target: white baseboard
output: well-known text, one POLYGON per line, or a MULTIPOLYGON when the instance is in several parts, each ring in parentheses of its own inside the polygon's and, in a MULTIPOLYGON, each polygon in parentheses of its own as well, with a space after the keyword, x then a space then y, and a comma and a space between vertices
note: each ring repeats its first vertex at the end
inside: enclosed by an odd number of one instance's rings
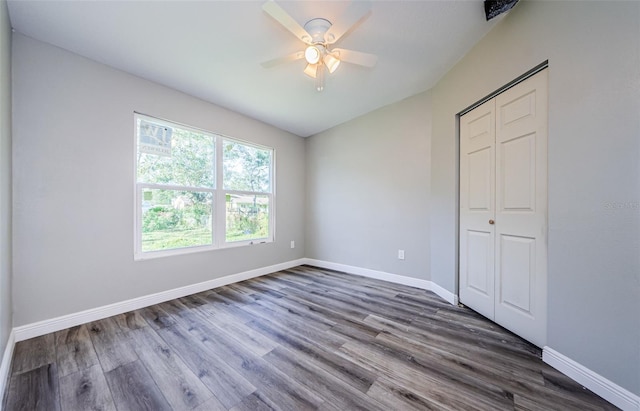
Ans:
POLYGON ((202 282, 124 301, 62 316, 25 325, 14 328, 16 342, 43 335, 75 326, 131 311, 214 288, 242 281, 304 264, 306 259, 298 259, 270 266, 260 268, 202 282))
POLYGON ((600 375, 549 347, 545 346, 543 349, 543 361, 611 403, 625 411, 640 411, 640 397, 629 391, 621 387, 600 375))
POLYGON ((5 391, 8 386, 10 375, 12 358, 15 345, 15 334, 13 329, 9 335, 4 352, 0 366, 0 411, 2 408, 2 402, 5 391))
POLYGON ((322 268, 335 270, 362 276, 391 282, 410 286, 434 292, 446 301, 453 305, 457 305, 457 296, 432 281, 414 278, 375 270, 359 267, 313 259, 305 258, 305 264, 322 268))

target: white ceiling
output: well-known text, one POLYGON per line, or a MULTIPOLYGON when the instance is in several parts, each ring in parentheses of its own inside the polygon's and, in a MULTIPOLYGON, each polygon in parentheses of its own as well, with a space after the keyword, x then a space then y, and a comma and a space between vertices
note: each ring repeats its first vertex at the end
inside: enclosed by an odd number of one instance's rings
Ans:
MULTIPOLYGON (((312 135, 376 109, 431 88, 495 23, 485 21, 482 1, 373 1, 371 16, 338 43, 338 47, 378 54, 378 65, 372 69, 343 63, 334 74, 327 76, 324 92, 318 93, 314 87, 314 81, 303 74, 305 62, 301 60, 265 70, 259 63, 303 49, 303 44, 261 9, 262 1, 128 1, 10 0, 8 4, 12 26, 18 32, 239 112, 303 137, 312 135)), ((335 21, 349 3, 332 1, 278 1, 279 5, 302 25, 312 18, 320 17, 335 21)))

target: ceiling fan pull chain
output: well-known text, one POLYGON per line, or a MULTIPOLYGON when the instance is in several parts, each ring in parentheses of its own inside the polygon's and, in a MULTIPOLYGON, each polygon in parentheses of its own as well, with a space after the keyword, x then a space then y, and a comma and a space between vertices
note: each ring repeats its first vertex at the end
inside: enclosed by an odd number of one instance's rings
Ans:
POLYGON ((322 64, 318 64, 318 66, 316 74, 316 89, 318 92, 322 92, 324 88, 324 65, 322 64))

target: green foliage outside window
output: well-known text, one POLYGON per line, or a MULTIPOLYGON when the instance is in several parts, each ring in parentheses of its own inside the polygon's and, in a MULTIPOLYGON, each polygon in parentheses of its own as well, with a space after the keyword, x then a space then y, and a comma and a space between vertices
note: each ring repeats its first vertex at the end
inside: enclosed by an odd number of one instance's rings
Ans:
POLYGON ((153 251, 171 248, 205 245, 212 244, 211 220, 212 216, 211 208, 212 194, 209 193, 153 189, 146 189, 144 195, 142 222, 142 251, 153 251))

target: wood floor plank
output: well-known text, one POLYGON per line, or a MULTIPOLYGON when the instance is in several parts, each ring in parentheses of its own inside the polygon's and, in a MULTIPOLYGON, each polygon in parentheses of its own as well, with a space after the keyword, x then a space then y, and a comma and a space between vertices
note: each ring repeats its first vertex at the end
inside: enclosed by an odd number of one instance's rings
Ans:
MULTIPOLYGON (((400 354, 412 355, 414 362, 422 364, 430 368, 439 370, 439 375, 457 382, 457 385, 466 384, 491 391, 497 385, 508 393, 526 396, 535 396, 541 404, 546 404, 550 406, 557 403, 559 398, 556 394, 539 383, 538 375, 534 375, 530 378, 525 378, 519 373, 509 372, 507 365, 500 362, 482 363, 476 360, 463 359, 453 353, 438 349, 425 350, 418 344, 397 337, 392 334, 381 333, 376 340, 384 343, 385 347, 392 349, 400 354)), ((562 403, 586 410, 593 409, 589 404, 581 404, 579 399, 566 397, 562 403)))
POLYGON ((57 373, 57 367, 55 363, 42 365, 33 369, 16 374, 11 378, 5 411, 53 411, 60 410, 59 389, 59 381, 57 373))
POLYGON ((110 371, 120 366, 137 360, 138 358, 129 341, 124 335, 116 323, 112 317, 101 320, 92 322, 87 325, 90 337, 104 372, 110 371))
POLYGON ((283 298, 277 301, 277 304, 295 310, 297 314, 303 317, 309 316, 323 318, 325 323, 329 324, 333 324, 329 330, 349 339, 354 335, 361 335, 365 334, 373 338, 382 330, 372 326, 356 319, 337 310, 332 309, 320 304, 294 296, 290 294, 283 298))
POLYGON ((323 400, 310 390, 305 388, 285 374, 259 357, 248 354, 248 350, 238 350, 237 342, 221 337, 216 345, 218 347, 224 347, 224 358, 229 363, 271 400, 278 404, 279 408, 295 410, 315 410, 323 400))
POLYGON ((279 345, 270 339, 265 337, 261 334, 243 324, 221 324, 220 327, 226 331, 231 337, 241 342, 258 356, 263 356, 271 351, 279 345))
POLYGON ((237 287, 242 287, 246 288, 250 296, 255 299, 260 299, 265 297, 280 298, 284 297, 284 294, 279 291, 263 285, 258 283, 254 281, 244 281, 233 285, 237 287))
POLYGON ((122 330, 133 330, 148 326, 148 324, 142 316, 139 310, 136 310, 114 316, 114 319, 118 325, 122 330))
POLYGON ((208 303, 197 308, 197 311, 204 314, 217 324, 243 324, 253 319, 252 317, 238 307, 230 304, 225 300, 218 297, 213 293, 206 293, 200 299, 208 303))
POLYGON ((280 408, 274 405, 268 398, 258 391, 248 396, 239 404, 230 409, 229 411, 268 411, 279 410, 280 408))
POLYGON ((313 285, 315 282, 311 280, 308 280, 303 277, 299 276, 293 268, 291 269, 286 269, 279 272, 278 271, 277 275, 273 277, 279 279, 284 279, 296 285, 290 288, 303 288, 308 285, 313 285))
POLYGON ((347 319, 343 319, 337 321, 336 325, 329 329, 329 332, 337 334, 349 340, 374 340, 376 337, 382 330, 369 325, 363 322, 347 319))
POLYGON ((192 338, 189 333, 178 326, 174 325, 157 331, 162 338, 178 353, 188 366, 213 393, 226 409, 231 408, 239 403, 257 389, 241 375, 215 354, 210 351, 200 340, 192 338))
POLYGON ((455 326, 449 327, 442 325, 417 322, 411 325, 401 324, 385 318, 372 315, 366 318, 364 322, 408 338, 418 336, 425 341, 430 341, 458 348, 460 352, 468 351, 470 355, 481 355, 487 352, 495 353, 500 361, 508 361, 521 368, 533 372, 539 372, 544 366, 539 357, 531 353, 523 351, 499 340, 488 338, 481 338, 455 326))
MULTIPOLYGON (((544 381, 544 387, 554 391, 563 398, 579 401, 583 403, 600 407, 599 409, 607 409, 611 405, 602 398, 596 397, 590 391, 578 384, 567 376, 552 368, 546 368, 541 371, 544 381)), ((535 393, 531 393, 530 397, 534 398, 536 397, 535 393)))
POLYGON ((255 386, 266 396, 286 409, 313 409, 323 401, 311 391, 306 389, 301 385, 262 359, 245 346, 227 335, 217 326, 203 328, 210 338, 215 344, 216 351, 220 352, 222 358, 255 386))
POLYGON ((262 318, 276 323, 283 327, 296 332, 306 338, 320 343, 332 349, 336 349, 344 344, 347 341, 342 337, 338 335, 329 333, 324 329, 306 325, 304 321, 300 321, 299 319, 292 316, 274 311, 262 305, 256 303, 243 306, 242 309, 248 311, 258 318, 262 318))
POLYGON ((99 363, 98 358, 91 340, 87 326, 82 325, 59 331, 54 334, 56 350, 58 370, 59 376, 62 377, 91 367, 99 363))
POLYGON ((256 277, 252 279, 252 281, 263 286, 275 291, 279 291, 282 288, 287 287, 284 284, 273 281, 272 276, 264 276, 260 277, 256 277))
POLYGON ((411 323, 414 320, 429 315, 434 315, 437 310, 432 307, 425 306, 421 307, 413 307, 409 308, 393 301, 375 300, 371 298, 348 292, 331 290, 326 295, 335 300, 361 308, 363 312, 381 315, 399 322, 411 323))
POLYGON ((357 307, 353 307, 351 304, 347 304, 333 299, 324 295, 319 294, 316 292, 306 292, 302 290, 290 288, 282 290, 286 292, 288 298, 295 298, 312 302, 318 305, 328 307, 334 311, 338 311, 352 319, 359 320, 363 320, 371 313, 363 311, 357 307))
POLYGON ((250 294, 237 289, 232 285, 221 287, 215 290, 215 292, 219 297, 224 299, 228 302, 232 304, 241 306, 244 304, 250 304, 255 302, 255 300, 250 294))
POLYGON ((361 286, 368 286, 374 289, 382 290, 386 290, 390 292, 401 292, 422 297, 425 296, 429 296, 437 298, 442 301, 442 298, 436 296, 433 292, 418 288, 379 280, 357 275, 349 274, 343 272, 318 268, 310 266, 302 266, 292 269, 315 274, 326 275, 344 281, 345 285, 354 284, 361 286))
POLYGON ((12 367, 12 374, 20 373, 42 367, 44 365, 56 362, 55 343, 55 339, 53 333, 18 342, 15 346, 12 367))
POLYGON ((256 304, 263 306, 271 310, 296 319, 297 322, 307 324, 308 327, 312 327, 318 329, 326 330, 336 325, 336 322, 325 317, 314 313, 310 311, 305 307, 291 301, 286 297, 272 297, 266 294, 265 297, 256 301, 256 304))
POLYGON ((514 401, 515 403, 515 410, 520 411, 564 411, 569 410, 582 411, 578 408, 567 408, 567 405, 559 402, 559 403, 549 405, 545 404, 542 404, 536 400, 518 395, 515 395, 514 401))
POLYGON ((418 393, 404 388, 392 382, 386 378, 380 376, 367 392, 367 395, 385 405, 389 409, 400 409, 408 411, 417 411, 430 410, 439 411, 448 409, 452 411, 452 408, 445 407, 441 404, 423 397, 418 393))
POLYGON ((203 342, 205 347, 237 371, 266 396, 286 409, 315 409, 323 400, 269 364, 240 342, 227 335, 225 331, 217 325, 210 322, 206 316, 199 314, 198 310, 188 311, 182 309, 181 304, 172 300, 171 304, 163 303, 180 327, 187 331, 194 337, 203 342))
POLYGON ((112 411, 116 410, 105 376, 100 365, 96 364, 94 366, 80 370, 76 372, 60 378, 60 396, 61 408, 66 411, 80 411, 89 410, 112 411))
POLYGON ((279 291, 283 288, 288 288, 295 289, 300 287, 304 287, 306 285, 311 283, 309 282, 302 282, 302 283, 290 280, 287 276, 292 274, 288 274, 284 271, 280 271, 272 274, 267 277, 260 277, 264 279, 267 278, 269 282, 274 283, 274 285, 279 291))
POLYGON ((163 311, 164 312, 171 316, 173 324, 181 325, 187 329, 193 325, 201 326, 205 323, 201 322, 208 317, 199 309, 201 308, 190 309, 184 305, 181 301, 176 299, 159 304, 163 311))
MULTIPOLYGON (((310 279, 316 279, 315 283, 323 285, 332 291, 342 293, 357 298, 372 299, 376 302, 381 302, 399 307, 404 307, 407 305, 396 305, 396 298, 398 291, 362 284, 356 282, 352 282, 345 287, 345 281, 317 270, 312 271, 305 271, 299 274, 310 279)), ((416 308, 421 309, 428 308, 430 311, 435 309, 432 304, 424 304, 416 308)))
POLYGON ((202 300, 199 296, 195 295, 191 295, 180 298, 176 300, 180 302, 188 309, 196 309, 202 306, 207 304, 207 302, 202 300))
POLYGON ((134 342, 134 347, 140 359, 147 369, 169 403, 175 409, 193 409, 213 396, 212 392, 194 375, 184 363, 157 333, 149 327, 146 327, 131 331, 131 335, 134 342))
POLYGON ((457 308, 456 306, 452 306, 451 304, 435 294, 431 292, 427 292, 423 294, 409 293, 404 292, 400 291, 393 298, 400 301, 408 306, 418 305, 421 306, 425 304, 439 309, 444 309, 452 307, 457 308))
POLYGON ((174 325, 175 323, 171 316, 166 313, 159 305, 155 305, 138 310, 137 311, 146 321, 154 330, 156 330, 174 325))
POLYGON ((398 352, 411 353, 420 356, 423 360, 435 362, 442 364, 445 369, 452 374, 465 372, 463 370, 474 370, 476 374, 487 380, 498 380, 501 384, 510 387, 513 383, 516 388, 527 382, 540 385, 543 384, 543 379, 541 374, 535 373, 524 375, 520 372, 516 371, 505 362, 496 360, 492 361, 483 361, 483 358, 479 356, 474 357, 458 355, 458 351, 450 348, 447 350, 442 347, 424 344, 414 339, 404 338, 389 332, 383 331, 376 337, 376 341, 384 344, 384 346, 393 349, 398 349, 398 352))
POLYGON ((343 384, 341 380, 294 352, 280 347, 267 354, 264 358, 286 374, 298 381, 299 381, 334 407, 343 410, 376 411, 384 411, 387 409, 375 400, 347 384, 343 384))
POLYGON ((513 398, 509 399, 507 395, 500 395, 492 391, 486 392, 471 386, 462 386, 431 372, 420 366, 413 366, 411 358, 400 359, 395 356, 388 357, 380 349, 373 349, 367 345, 354 342, 349 342, 339 350, 349 358, 366 367, 370 368, 372 372, 378 372, 391 379, 404 388, 422 393, 427 393, 428 398, 439 398, 444 408, 485 410, 494 409, 508 409, 513 408, 513 398))
POLYGON ((215 396, 210 398, 210 399, 193 409, 193 411, 227 411, 228 409, 229 408, 225 407, 215 396))
POLYGON ((106 378, 115 404, 119 411, 168 411, 172 409, 167 401, 144 366, 140 361, 130 362, 105 373, 106 378))
POLYGON ((376 377, 375 373, 369 371, 315 342, 307 339, 300 335, 267 320, 257 320, 247 324, 249 326, 272 338, 280 344, 285 347, 304 356, 304 358, 340 379, 344 382, 365 393, 374 381, 376 377))
POLYGON ((331 328, 336 323, 325 318, 316 318, 301 311, 283 306, 277 303, 273 299, 267 297, 256 301, 255 303, 246 305, 242 307, 243 310, 253 312, 255 316, 255 310, 262 311, 271 318, 277 318, 289 322, 291 326, 303 329, 311 329, 325 331, 331 328))
POLYGON ((455 308, 448 308, 446 309, 439 309, 435 315, 419 320, 427 321, 451 327, 454 326, 462 326, 470 333, 493 338, 502 342, 507 343, 513 347, 520 349, 524 352, 536 355, 541 357, 541 350, 524 340, 494 323, 488 321, 476 313, 469 310, 463 310, 455 308))
POLYGON ((448 381, 460 389, 465 389, 471 393, 475 393, 479 389, 485 398, 492 398, 497 404, 506 400, 508 404, 512 404, 513 398, 513 389, 521 389, 518 384, 511 384, 510 376, 500 375, 494 367, 490 368, 480 365, 474 361, 461 359, 454 355, 441 350, 423 349, 419 345, 387 333, 381 333, 374 341, 363 341, 360 345, 378 353, 392 352, 394 355, 386 355, 385 359, 389 361, 397 361, 440 380, 448 381))

